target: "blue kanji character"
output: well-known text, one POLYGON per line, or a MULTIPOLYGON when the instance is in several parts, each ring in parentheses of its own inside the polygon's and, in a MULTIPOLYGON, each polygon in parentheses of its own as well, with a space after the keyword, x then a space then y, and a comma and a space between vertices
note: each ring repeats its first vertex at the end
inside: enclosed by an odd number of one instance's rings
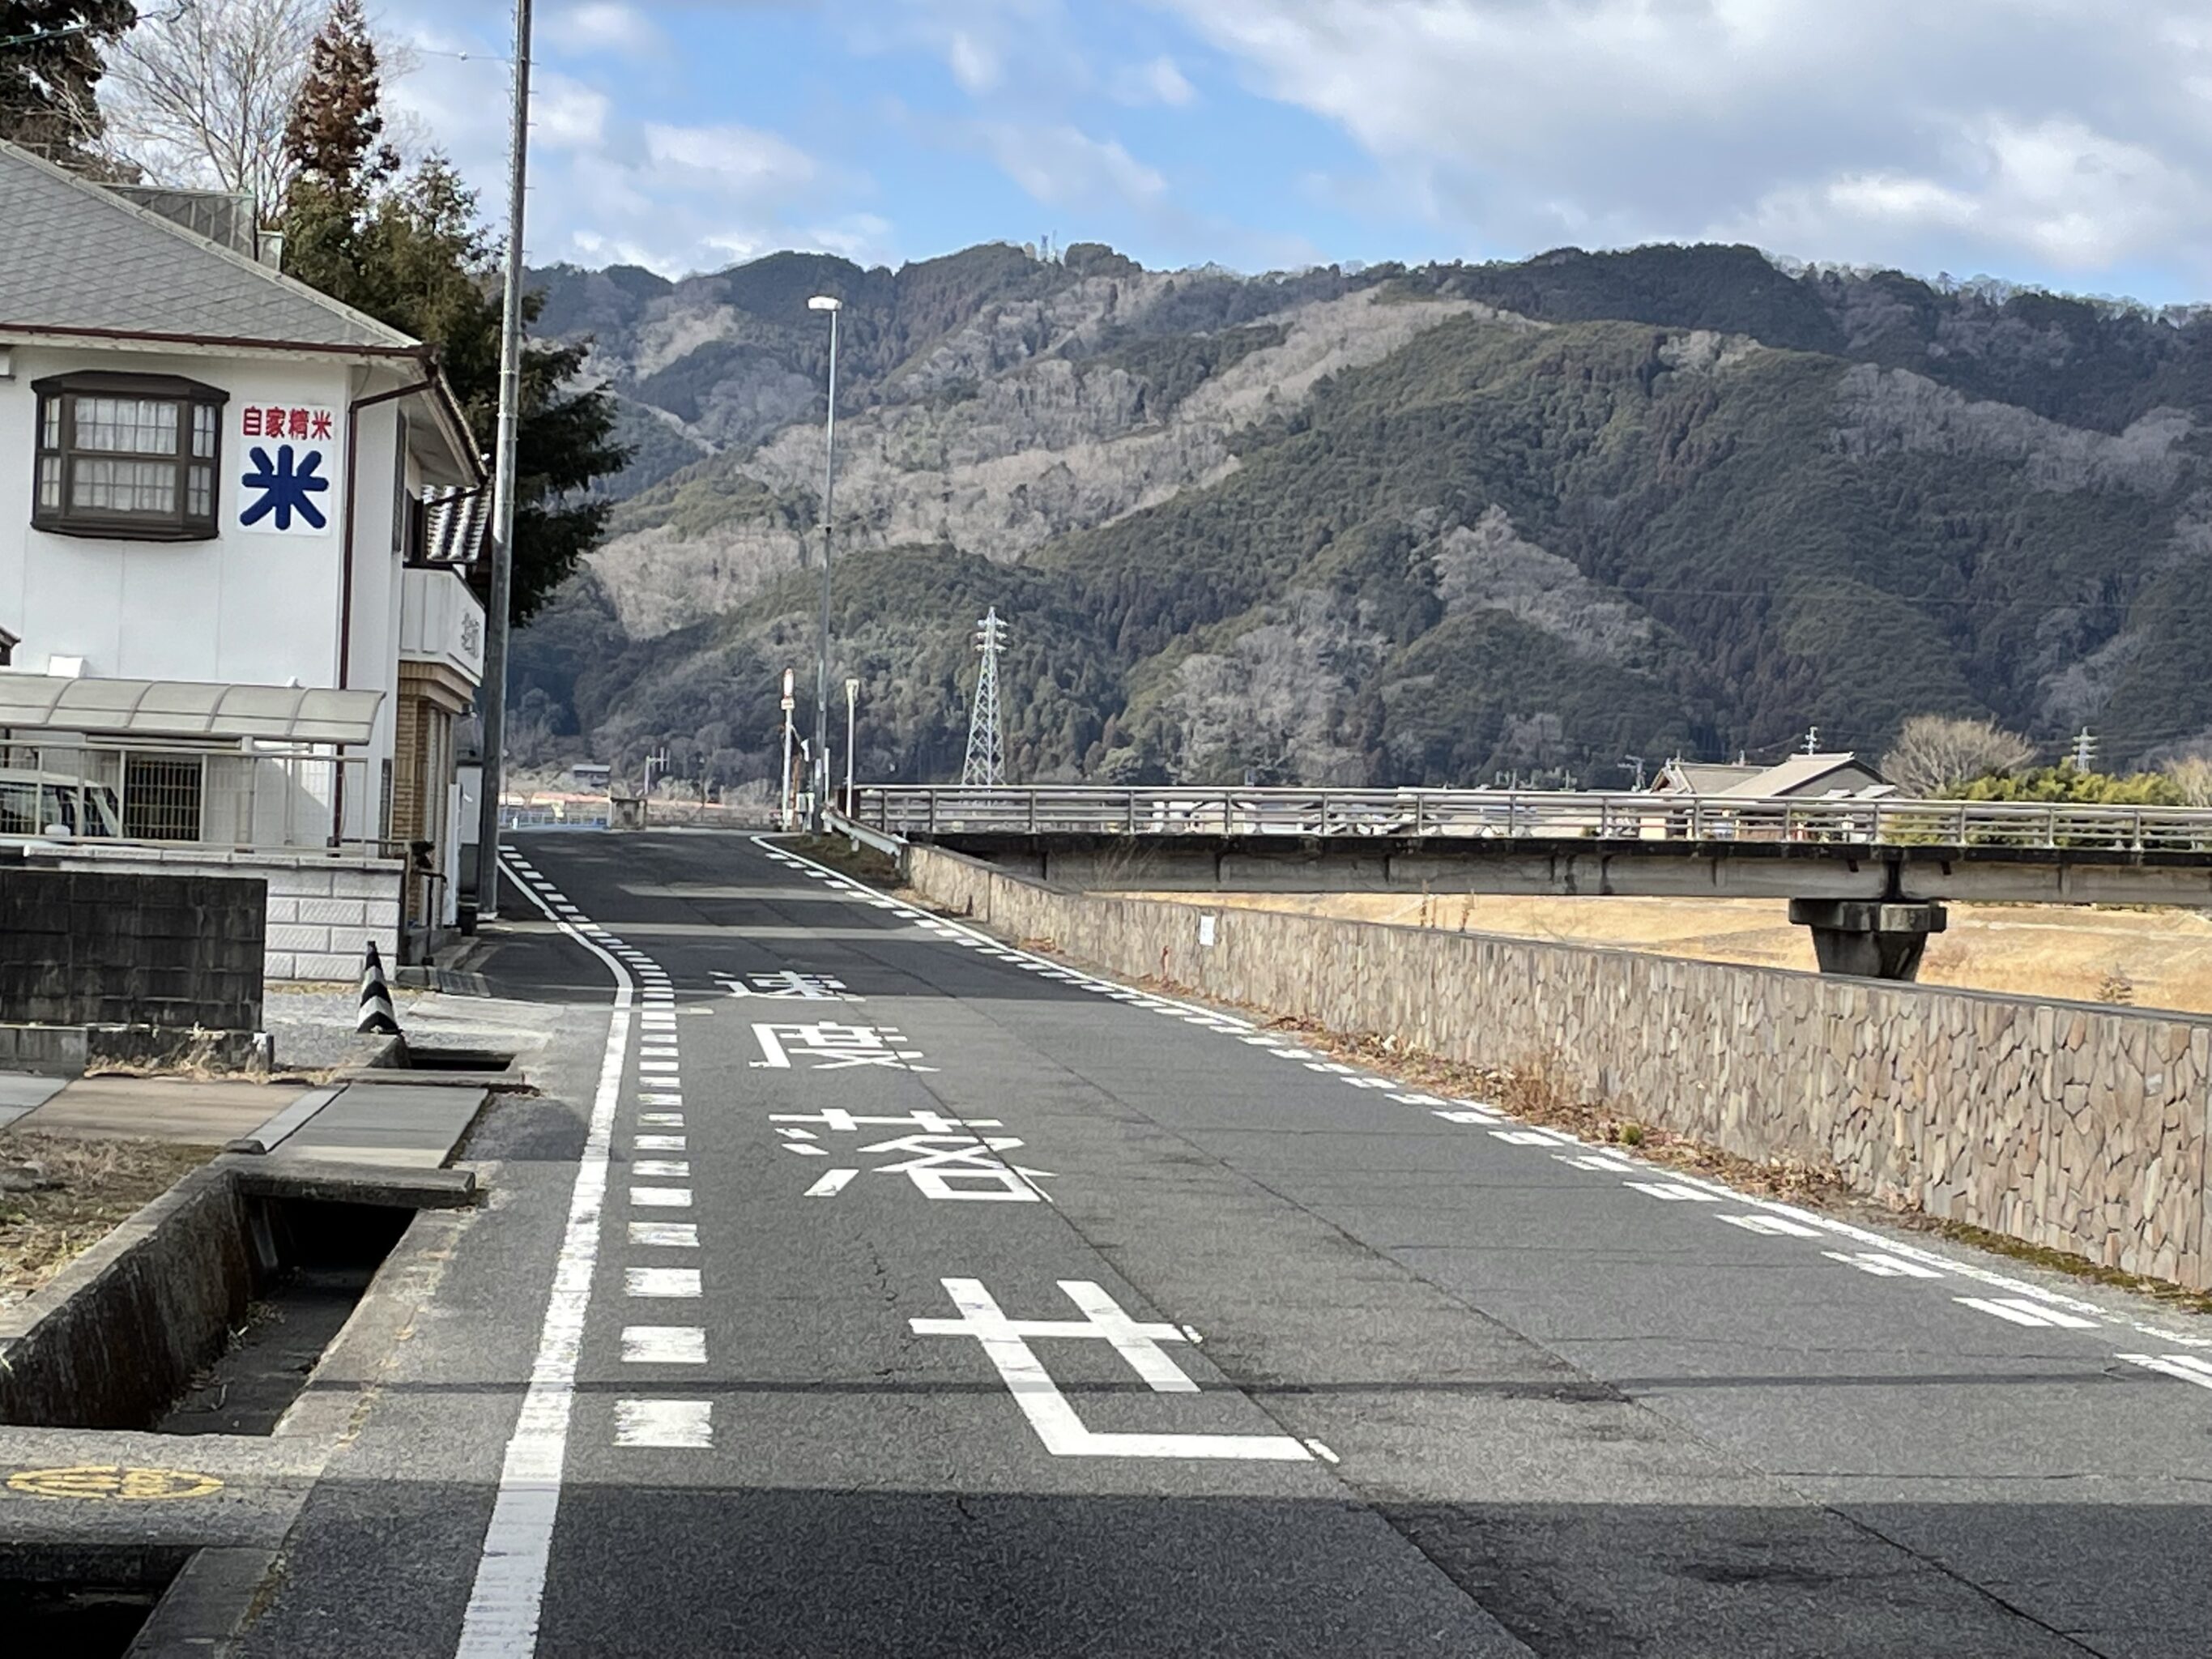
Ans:
POLYGON ((274 465, 266 449, 257 446, 249 452, 256 469, 241 477, 242 488, 263 492, 240 515, 240 525, 252 525, 273 514, 278 531, 289 531, 295 511, 309 527, 319 530, 326 527, 326 517, 310 498, 312 495, 329 490, 330 480, 316 476, 324 459, 320 452, 310 451, 295 468, 294 447, 287 443, 278 447, 274 465))

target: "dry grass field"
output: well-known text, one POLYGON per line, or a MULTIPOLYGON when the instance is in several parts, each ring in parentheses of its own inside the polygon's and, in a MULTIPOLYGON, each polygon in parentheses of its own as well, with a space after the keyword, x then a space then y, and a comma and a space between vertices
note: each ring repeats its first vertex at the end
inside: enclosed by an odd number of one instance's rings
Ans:
MULTIPOLYGON (((1920 975, 1923 982, 2035 997, 2113 1002, 2212 1014, 2212 917, 2195 911, 1953 905, 1948 933, 1932 940, 1920 975)), ((1713 961, 1813 970, 1814 964, 1808 933, 1790 924, 1783 901, 1528 898, 1458 895, 1279 894, 1208 896, 1205 902, 1637 950, 1713 961)), ((1194 896, 1179 892, 1146 896, 1192 903, 1194 896)))

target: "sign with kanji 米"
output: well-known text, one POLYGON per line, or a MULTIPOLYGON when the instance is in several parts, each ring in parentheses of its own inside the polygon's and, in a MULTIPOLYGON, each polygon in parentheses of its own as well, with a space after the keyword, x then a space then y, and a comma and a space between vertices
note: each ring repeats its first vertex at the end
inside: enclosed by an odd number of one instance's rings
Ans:
POLYGON ((236 527, 248 532, 317 537, 331 534, 339 514, 337 413, 331 408, 250 398, 232 405, 236 425, 228 460, 236 484, 236 527))

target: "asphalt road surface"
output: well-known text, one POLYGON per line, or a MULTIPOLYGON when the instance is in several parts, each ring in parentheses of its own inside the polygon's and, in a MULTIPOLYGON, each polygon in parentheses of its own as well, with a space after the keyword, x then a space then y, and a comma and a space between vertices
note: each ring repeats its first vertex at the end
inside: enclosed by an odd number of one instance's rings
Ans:
POLYGON ((372 1405, 309 1502, 246 1650, 254 1656, 2203 1656, 2212 1652, 2212 1358, 2177 1316, 1980 1257, 1838 1227, 1332 1063, 1236 1018, 1112 985, 898 905, 769 844, 722 834, 521 836, 518 873, 544 915, 492 960, 497 991, 568 1007, 545 1097, 503 1107, 477 1138, 495 1200, 469 1224, 372 1405))

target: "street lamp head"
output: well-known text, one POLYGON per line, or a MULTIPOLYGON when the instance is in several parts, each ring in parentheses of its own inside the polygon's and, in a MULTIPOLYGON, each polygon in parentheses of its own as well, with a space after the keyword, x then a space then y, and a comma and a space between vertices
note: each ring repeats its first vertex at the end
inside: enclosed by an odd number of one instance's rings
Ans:
POLYGON ((842 301, 833 296, 817 295, 810 298, 807 303, 809 310, 825 312, 836 312, 842 309, 842 301))

